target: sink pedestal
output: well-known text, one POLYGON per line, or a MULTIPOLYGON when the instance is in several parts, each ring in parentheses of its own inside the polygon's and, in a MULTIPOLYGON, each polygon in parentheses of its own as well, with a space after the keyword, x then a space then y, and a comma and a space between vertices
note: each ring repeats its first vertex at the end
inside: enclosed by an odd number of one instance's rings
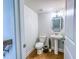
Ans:
POLYGON ((58 55, 56 54, 58 54, 58 40, 56 39, 54 39, 54 54, 58 55))
POLYGON ((58 40, 62 40, 60 39, 64 37, 63 36, 59 34, 57 35, 53 34, 55 35, 51 35, 51 37, 54 41, 54 54, 56 54, 57 56, 58 52, 58 40))

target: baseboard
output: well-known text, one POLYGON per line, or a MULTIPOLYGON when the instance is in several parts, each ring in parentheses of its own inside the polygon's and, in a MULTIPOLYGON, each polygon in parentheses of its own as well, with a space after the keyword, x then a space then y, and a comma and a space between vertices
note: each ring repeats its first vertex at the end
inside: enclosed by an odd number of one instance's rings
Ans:
POLYGON ((59 48, 60 53, 61 52, 64 52, 64 49, 59 48))
MULTIPOLYGON (((59 53, 60 52, 64 52, 64 49, 58 48, 59 53)), ((52 50, 54 50, 54 47, 52 47, 52 50)))

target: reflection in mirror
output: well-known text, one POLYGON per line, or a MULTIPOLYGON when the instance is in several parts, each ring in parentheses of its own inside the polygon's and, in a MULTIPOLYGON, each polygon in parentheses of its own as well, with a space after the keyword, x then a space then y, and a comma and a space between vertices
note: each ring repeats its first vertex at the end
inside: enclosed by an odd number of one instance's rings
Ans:
POLYGON ((53 17, 52 22, 52 26, 53 24, 52 28, 54 32, 60 32, 62 30, 63 26, 63 18, 59 16, 55 16, 57 17, 53 17))

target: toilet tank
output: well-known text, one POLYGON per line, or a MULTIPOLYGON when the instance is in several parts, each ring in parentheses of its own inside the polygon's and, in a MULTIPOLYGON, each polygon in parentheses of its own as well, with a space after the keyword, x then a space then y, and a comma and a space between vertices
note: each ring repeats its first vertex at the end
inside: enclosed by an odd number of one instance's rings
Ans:
POLYGON ((43 43, 45 42, 46 38, 46 36, 39 36, 39 41, 43 43))

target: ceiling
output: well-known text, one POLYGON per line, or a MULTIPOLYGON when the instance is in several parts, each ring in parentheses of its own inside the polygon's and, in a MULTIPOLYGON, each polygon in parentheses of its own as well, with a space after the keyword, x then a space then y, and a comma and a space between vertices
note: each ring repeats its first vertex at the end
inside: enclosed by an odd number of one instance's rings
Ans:
POLYGON ((60 10, 65 8, 65 0, 24 0, 24 4, 31 8, 33 10, 38 13, 44 13, 52 11, 60 10))

